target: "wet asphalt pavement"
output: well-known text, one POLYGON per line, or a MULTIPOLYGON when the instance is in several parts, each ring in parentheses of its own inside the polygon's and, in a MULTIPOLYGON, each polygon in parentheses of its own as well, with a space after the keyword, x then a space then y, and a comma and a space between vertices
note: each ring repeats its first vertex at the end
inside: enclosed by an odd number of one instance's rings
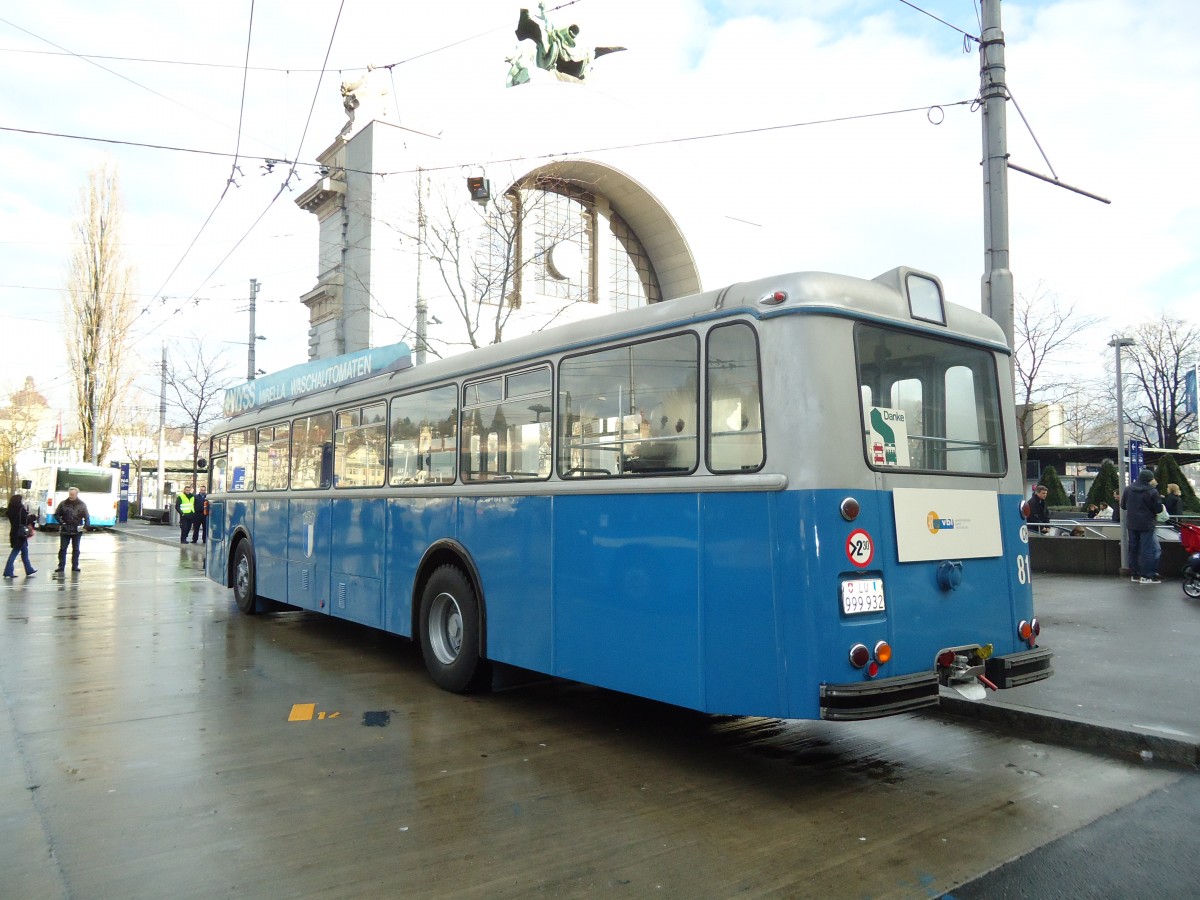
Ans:
POLYGON ((1199 636, 1200 607, 1171 582, 1152 587, 1101 580, 1040 575, 1035 585, 1046 644, 1056 649, 1055 678, 988 700, 981 723, 940 712, 861 723, 790 722, 706 716, 571 683, 548 682, 484 696, 451 696, 431 686, 412 642, 306 612, 243 617, 228 594, 203 577, 203 546, 180 547, 174 529, 133 524, 120 534, 86 536, 82 573, 48 578, 54 537, 35 538, 36 577, 6 585, 0 645, 0 897, 574 897, 600 893, 634 897, 930 897, 943 896, 1172 896, 1170 882, 1148 879, 1150 870, 1195 882, 1200 843, 1152 826, 1195 802, 1197 777, 1179 763, 1195 752, 1197 678, 1187 654, 1199 636), (1104 892, 1063 893, 1070 881, 1030 879, 1090 859, 1111 861, 1104 892))

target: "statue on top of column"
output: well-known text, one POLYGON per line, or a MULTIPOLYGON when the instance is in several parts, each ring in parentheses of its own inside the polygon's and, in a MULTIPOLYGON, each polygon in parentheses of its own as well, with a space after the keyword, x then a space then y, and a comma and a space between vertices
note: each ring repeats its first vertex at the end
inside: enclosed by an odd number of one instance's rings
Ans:
POLYGON ((571 82, 581 82, 585 80, 593 61, 599 57, 626 49, 622 47, 606 47, 586 48, 578 45, 579 26, 575 24, 556 29, 549 20, 543 2, 539 6, 536 20, 525 7, 521 9, 515 35, 522 43, 506 60, 510 65, 507 83, 509 87, 530 81, 530 65, 539 70, 546 71, 559 80, 571 82), (531 50, 524 45, 524 41, 533 41, 535 49, 531 50))
POLYGON ((340 133, 341 137, 347 137, 356 130, 356 118, 360 129, 374 119, 391 119, 390 94, 382 75, 382 70, 368 64, 366 72, 358 80, 341 82, 340 89, 348 119, 340 133))

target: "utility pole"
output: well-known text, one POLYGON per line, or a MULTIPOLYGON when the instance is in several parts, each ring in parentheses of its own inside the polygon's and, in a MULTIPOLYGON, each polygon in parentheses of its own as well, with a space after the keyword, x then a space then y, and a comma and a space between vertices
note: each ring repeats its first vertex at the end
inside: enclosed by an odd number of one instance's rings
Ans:
POLYGON ((418 228, 416 276, 416 365, 423 365, 426 360, 428 308, 422 292, 422 261, 426 226, 423 199, 424 188, 422 170, 418 168, 418 228))
POLYGON ((167 386, 167 364, 166 345, 163 341, 161 360, 161 375, 159 417, 158 454, 157 482, 159 502, 165 509, 165 467, 164 458, 167 386))
POLYGON ((1008 159, 1006 120, 1007 89, 1000 0, 981 0, 982 32, 980 43, 980 94, 983 117, 983 150, 985 247, 982 286, 982 311, 1000 325, 1010 348, 1014 348, 1014 289, 1010 261, 1007 180, 1008 159))
POLYGON ((249 333, 248 348, 247 381, 255 380, 256 374, 255 354, 257 337, 256 330, 256 302, 257 292, 260 284, 257 280, 252 278, 250 282, 249 311, 249 333))

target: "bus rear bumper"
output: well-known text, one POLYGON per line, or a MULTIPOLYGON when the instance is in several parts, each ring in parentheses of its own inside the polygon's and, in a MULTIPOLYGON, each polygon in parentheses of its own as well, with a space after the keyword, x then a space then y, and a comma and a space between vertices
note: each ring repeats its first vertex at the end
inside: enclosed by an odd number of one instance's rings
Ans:
POLYGON ((842 684, 822 684, 820 688, 820 717, 826 720, 858 720, 895 715, 938 704, 939 700, 939 682, 935 671, 897 677, 842 684))
POLYGON ((988 659, 985 664, 985 675, 998 689, 1007 689, 1033 683, 1050 677, 1054 671, 1050 664, 1053 653, 1049 648, 1036 648, 1031 650, 988 659))

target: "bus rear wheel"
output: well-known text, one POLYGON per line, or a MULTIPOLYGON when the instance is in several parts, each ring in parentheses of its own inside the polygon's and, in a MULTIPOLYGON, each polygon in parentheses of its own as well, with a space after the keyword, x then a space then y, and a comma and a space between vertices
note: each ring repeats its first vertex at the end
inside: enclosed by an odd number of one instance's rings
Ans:
POLYGON ((419 619, 419 639, 426 666, 434 682, 445 690, 460 693, 481 688, 486 684, 490 673, 486 661, 480 658, 481 636, 481 610, 475 591, 466 575, 457 566, 447 565, 437 569, 427 581, 422 595, 419 619))
POLYGON ((233 576, 233 591, 238 607, 243 613, 251 615, 257 613, 255 567, 254 558, 249 541, 243 540, 238 545, 234 553, 233 576))

